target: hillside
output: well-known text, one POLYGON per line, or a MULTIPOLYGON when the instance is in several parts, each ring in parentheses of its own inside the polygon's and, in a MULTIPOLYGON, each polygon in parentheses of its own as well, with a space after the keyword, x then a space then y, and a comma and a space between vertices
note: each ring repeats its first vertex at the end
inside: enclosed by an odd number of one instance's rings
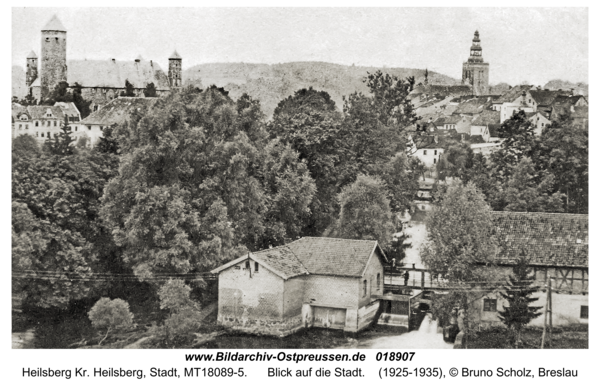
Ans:
POLYGON ((27 89, 25 85, 26 76, 25 72, 22 67, 18 66, 12 66, 12 96, 16 96, 19 100, 25 97, 27 93, 27 89))
MULTIPOLYGON (((191 83, 198 84, 199 79, 204 87, 214 84, 219 87, 223 87, 230 92, 230 96, 235 100, 245 92, 261 101, 264 112, 270 117, 279 102, 299 89, 311 87, 328 92, 336 103, 337 107, 341 110, 343 105, 342 97, 356 91, 367 93, 368 91, 362 80, 368 72, 372 73, 378 70, 403 78, 414 75, 417 84, 423 80, 424 70, 401 68, 385 68, 350 66, 319 62, 293 62, 273 65, 263 64, 233 63, 223 63, 203 64, 184 70, 183 74, 184 84, 191 83)), ((429 84, 460 85, 460 81, 441 74, 429 71, 429 84)))
POLYGON ((575 94, 579 94, 587 96, 588 94, 589 85, 585 83, 581 82, 575 83, 562 80, 556 79, 550 81, 543 86, 544 89, 555 90, 560 90, 558 89, 567 90, 574 89, 575 94))

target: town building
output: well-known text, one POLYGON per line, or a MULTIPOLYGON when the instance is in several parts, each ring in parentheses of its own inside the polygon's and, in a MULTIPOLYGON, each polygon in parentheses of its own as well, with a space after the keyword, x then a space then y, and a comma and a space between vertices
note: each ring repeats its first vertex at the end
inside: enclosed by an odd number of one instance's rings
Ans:
POLYGON ((218 276, 218 322, 228 328, 249 333, 285 336, 304 328, 317 327, 343 330, 347 332, 357 332, 365 328, 374 321, 383 295, 383 268, 388 260, 376 241, 305 237, 285 245, 244 255, 211 271, 218 276))
POLYGON ((23 106, 14 102, 12 105, 12 137, 14 138, 18 136, 27 134, 33 137, 41 143, 45 142, 48 138, 52 138, 62 132, 62 128, 65 123, 77 123, 80 119, 80 114, 76 107, 73 103, 57 103, 53 106, 40 106, 36 105, 28 106, 23 106))
POLYGON ((473 95, 487 95, 489 92, 489 63, 484 62, 482 55, 482 51, 481 42, 478 31, 475 31, 474 36, 470 50, 470 56, 467 61, 463 63, 463 70, 462 83, 471 86, 473 95))
MULTIPOLYGON (((497 264, 507 277, 512 272, 511 268, 520 254, 524 252, 529 259, 535 275, 536 283, 542 288, 532 296, 539 299, 531 305, 544 307, 548 292, 544 287, 547 283, 548 279, 552 277, 552 304, 553 324, 557 326, 589 322, 589 280, 588 215, 578 214, 496 212, 493 212, 493 219, 497 232, 496 236, 499 244, 499 250, 497 254, 497 264)), ((503 309, 507 302, 499 295, 502 289, 499 287, 476 302, 477 321, 481 325, 490 325, 501 324, 497 312, 503 309)), ((543 315, 530 322, 534 326, 543 326, 544 320, 543 315)))
POLYGON ((98 110, 79 122, 71 126, 73 137, 77 139, 83 136, 89 138, 89 146, 94 147, 102 136, 105 128, 124 123, 127 121, 134 112, 139 113, 152 107, 156 102, 158 98, 130 97, 120 97, 112 100, 98 110))
POLYGON ((149 84, 153 84, 158 96, 166 94, 173 88, 182 87, 182 57, 175 51, 169 58, 169 70, 167 75, 156 62, 144 60, 139 55, 135 60, 125 61, 119 61, 114 58, 110 58, 106 60, 67 60, 67 30, 55 14, 41 30, 41 56, 40 61, 33 50, 26 58, 26 85, 30 93, 38 102, 42 101, 62 82, 67 82, 71 89, 77 87, 81 90, 82 96, 85 100, 92 101, 91 110, 93 111, 126 91, 125 87, 126 81, 132 85, 134 94, 141 97, 149 84))

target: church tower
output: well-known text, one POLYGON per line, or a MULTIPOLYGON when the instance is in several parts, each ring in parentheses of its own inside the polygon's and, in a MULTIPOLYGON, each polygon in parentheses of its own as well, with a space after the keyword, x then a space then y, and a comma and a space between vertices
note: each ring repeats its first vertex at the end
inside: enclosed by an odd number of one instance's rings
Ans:
POLYGON ((482 49, 480 43, 479 32, 475 31, 468 61, 463 63, 463 70, 462 83, 467 84, 472 86, 472 91, 474 95, 484 95, 489 93, 489 63, 485 63, 482 56, 482 49))
POLYGON ((41 94, 42 98, 46 98, 56 85, 63 81, 67 82, 66 42, 67 31, 55 14, 41 31, 41 69, 40 73, 41 94))
POLYGON ((169 83, 170 87, 175 88, 182 86, 182 57, 178 54, 176 49, 169 58, 168 75, 169 83))
POLYGON ((26 86, 29 88, 32 84, 38 77, 38 58, 33 49, 27 57, 26 62, 27 60, 26 67, 26 86))

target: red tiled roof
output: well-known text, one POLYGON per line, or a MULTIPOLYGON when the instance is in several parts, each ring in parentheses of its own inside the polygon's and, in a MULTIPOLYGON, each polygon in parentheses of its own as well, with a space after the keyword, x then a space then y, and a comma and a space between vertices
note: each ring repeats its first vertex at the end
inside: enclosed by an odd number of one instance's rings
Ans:
POLYGON ((583 267, 588 267, 588 214, 530 213, 504 212, 492 212, 492 218, 496 228, 496 235, 499 248, 497 256, 500 262, 511 264, 521 253, 521 249, 525 249, 533 265, 583 267))

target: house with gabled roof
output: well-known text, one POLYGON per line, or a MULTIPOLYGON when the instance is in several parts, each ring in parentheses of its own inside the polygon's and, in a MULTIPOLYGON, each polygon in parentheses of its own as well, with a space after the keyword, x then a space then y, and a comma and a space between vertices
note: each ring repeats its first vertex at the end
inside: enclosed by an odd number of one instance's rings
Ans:
MULTIPOLYGON (((545 306, 548 292, 545 287, 549 278, 552 279, 552 312, 554 325, 588 324, 589 295, 589 253, 588 214, 544 213, 492 212, 492 217, 495 228, 498 247, 496 255, 496 263, 506 276, 510 274, 518 256, 524 252, 529 259, 529 265, 533 268, 536 284, 540 286, 540 292, 533 294, 538 300, 531 305, 545 306)), ((484 325, 500 324, 497 313, 508 303, 499 296, 501 283, 498 289, 489 293, 483 298, 477 301, 480 323, 484 325)), ((529 324, 536 326, 543 326, 544 320, 543 314, 529 324)))
POLYGON ((355 332, 364 329, 372 323, 379 308, 379 300, 383 294, 383 267, 387 260, 385 254, 376 241, 328 238, 305 237, 285 245, 244 255, 213 270, 218 276, 218 322, 228 328, 249 333, 285 336, 304 328, 319 327, 355 332))

